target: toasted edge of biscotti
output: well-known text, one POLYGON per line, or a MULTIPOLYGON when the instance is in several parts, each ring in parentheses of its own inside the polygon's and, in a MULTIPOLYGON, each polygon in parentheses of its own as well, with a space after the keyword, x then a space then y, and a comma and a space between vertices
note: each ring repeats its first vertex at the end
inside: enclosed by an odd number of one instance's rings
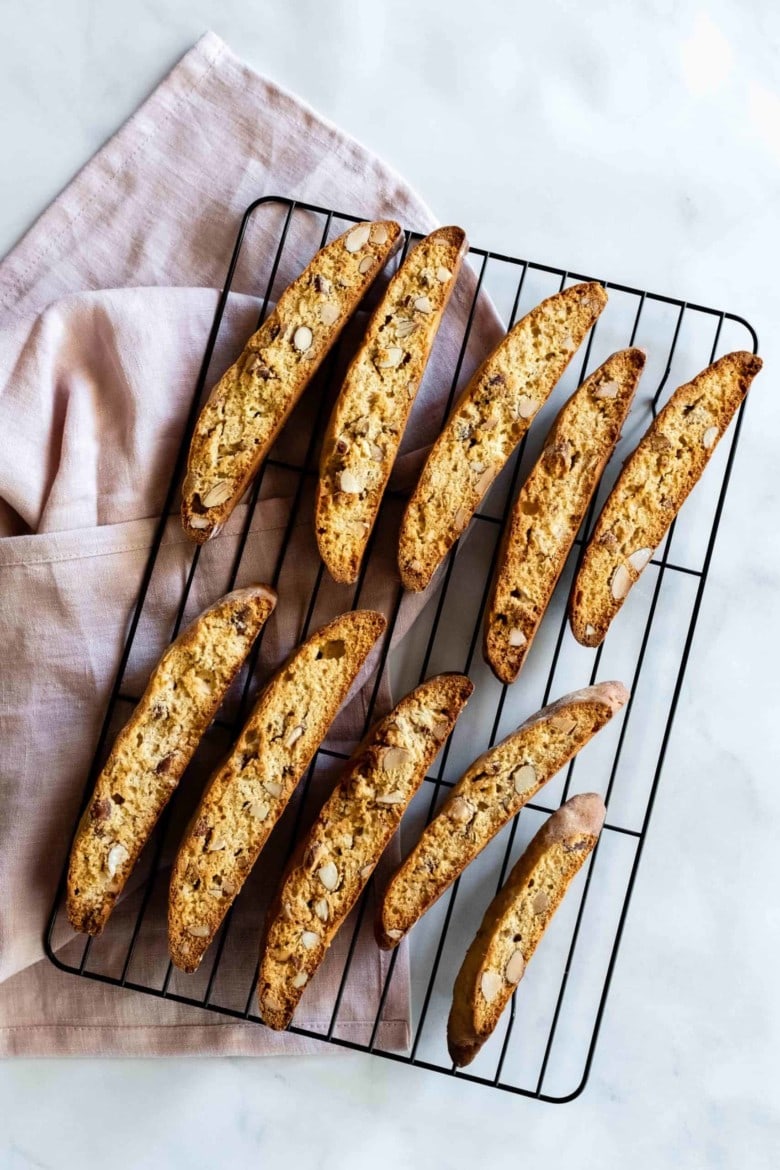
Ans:
POLYGON ((474 374, 429 453, 402 519, 398 555, 400 576, 405 589, 420 591, 426 588, 446 554, 467 527, 477 507, 561 377, 577 349, 607 303, 607 293, 599 283, 589 282, 574 285, 542 301, 515 325, 474 374))
POLYGON ((606 810, 601 796, 591 793, 574 796, 553 813, 536 834, 512 870, 505 884, 488 907, 476 936, 468 950, 455 981, 447 1031, 448 1050, 455 1066, 462 1067, 470 1063, 493 1032, 505 1007, 518 985, 549 923, 576 875, 595 847, 604 822, 606 810))
POLYGON ((652 423, 626 462, 598 518, 570 593, 569 608, 571 630, 579 643, 594 648, 602 642, 611 623, 704 470, 717 445, 763 364, 760 358, 746 351, 727 354, 676 390, 652 423))
POLYGON ((320 554, 333 579, 341 584, 355 581, 429 356, 468 247, 464 231, 457 226, 438 228, 413 248, 388 285, 370 321, 362 343, 349 368, 327 428, 322 449, 315 512, 315 531, 320 554))
POLYGON ((350 760, 307 835, 301 840, 267 917, 261 953, 258 987, 259 1012, 265 1023, 276 1030, 288 1027, 304 990, 322 962, 330 944, 363 891, 408 806, 472 692, 473 686, 465 675, 445 674, 429 679, 401 700, 389 714, 375 725, 350 760))
POLYGON ((423 832, 415 846, 390 879, 378 907, 375 926, 376 941, 384 950, 393 948, 522 807, 623 707, 629 696, 625 687, 617 681, 603 682, 568 694, 538 711, 501 742, 476 759, 453 788, 441 808, 423 832))
POLYGON ((182 493, 181 517, 185 533, 199 544, 216 535, 248 487, 296 403, 340 335, 342 329, 400 241, 401 226, 392 220, 357 224, 321 249, 302 273, 282 292, 275 308, 248 341, 241 355, 219 380, 201 410, 192 435, 182 493))
POLYGON ((290 799, 376 641, 387 626, 382 614, 366 610, 348 612, 328 623, 295 649, 262 691, 229 756, 213 773, 179 848, 172 872, 169 895, 169 947, 172 963, 188 973, 196 969, 290 799))
POLYGON ((516 498, 501 543, 484 625, 484 656, 497 678, 508 684, 515 681, 526 658, 596 488, 619 437, 647 359, 644 350, 633 348, 615 352, 583 382, 561 409, 546 438, 543 451, 516 498))
POLYGON ((265 585, 259 585, 228 593, 196 618, 166 650, 151 674, 144 692, 127 724, 118 734, 79 823, 70 854, 67 884, 67 914, 73 929, 90 934, 100 934, 148 838, 263 625, 276 606, 276 593, 265 585), (205 680, 197 669, 210 644, 213 653, 226 651, 220 670, 204 660, 205 680), (226 633, 230 633, 231 645, 226 645, 226 633))

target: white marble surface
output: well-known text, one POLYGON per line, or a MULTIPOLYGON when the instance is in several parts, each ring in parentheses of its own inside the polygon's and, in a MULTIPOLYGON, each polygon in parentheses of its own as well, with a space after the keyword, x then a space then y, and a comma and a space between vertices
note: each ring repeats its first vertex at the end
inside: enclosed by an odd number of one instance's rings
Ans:
POLYGON ((445 23, 439 6, 412 0, 318 0, 252 5, 236 0, 162 0, 138 5, 94 4, 89 0, 33 0, 4 8, 0 56, 0 249, 6 248, 207 26, 258 68, 295 91, 396 164, 444 219, 464 223, 479 242, 738 311, 754 321, 767 365, 748 416, 668 760, 589 1087, 573 1105, 548 1107, 373 1059, 6 1062, 0 1066, 0 1167, 296 1166, 315 1168, 561 1165, 575 1157, 579 1167, 766 1168, 777 1165, 780 1146, 780 1012, 776 990, 780 942, 775 855, 780 824, 778 650, 780 400, 777 394, 780 245, 780 12, 771 0, 545 3, 450 0, 445 23))

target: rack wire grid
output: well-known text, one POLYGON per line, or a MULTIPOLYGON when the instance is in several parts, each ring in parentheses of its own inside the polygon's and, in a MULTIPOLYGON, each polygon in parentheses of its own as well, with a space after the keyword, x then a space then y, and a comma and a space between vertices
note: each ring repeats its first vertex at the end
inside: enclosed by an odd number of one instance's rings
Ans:
MULTIPOLYGON (((321 1029, 290 1027, 305 1036, 545 1101, 567 1102, 582 1092, 588 1078, 684 678, 740 434, 745 403, 702 479, 634 589, 601 648, 582 649, 567 631, 565 600, 595 515, 621 464, 670 390, 730 348, 759 348, 753 326, 736 315, 604 280, 611 300, 575 361, 477 513, 467 535, 452 552, 410 634, 389 653, 404 594, 396 579, 387 606, 388 627, 370 687, 366 727, 391 672, 397 695, 439 670, 464 670, 476 684, 473 698, 403 821, 410 844, 469 762, 541 705, 567 691, 604 678, 621 678, 632 691, 628 705, 490 845, 416 927, 410 936, 411 1020, 407 1047, 382 1043, 381 1021, 393 979, 406 977, 397 949, 383 964, 373 1023, 359 1040, 340 1026, 357 941, 369 930, 371 886, 343 928, 337 993, 321 1029), (551 418, 579 381, 616 348, 645 345, 649 359, 624 436, 604 476, 520 678, 511 688, 497 683, 477 653, 496 546, 523 473, 530 469, 551 418), (540 821, 573 791, 598 790, 608 803, 608 817, 598 845, 564 901, 499 1027, 469 1070, 455 1070, 446 1054, 445 1025, 455 973, 487 904, 540 821)), ((47 956, 63 971, 260 1024, 255 1008, 256 953, 261 924, 246 888, 239 897, 197 976, 182 976, 171 967, 164 948, 165 858, 171 847, 171 810, 191 785, 181 784, 137 866, 135 892, 118 905, 105 934, 113 933, 112 947, 73 934, 65 921, 63 872, 44 940, 47 956), (250 925, 227 942, 234 913, 244 905, 250 925), (160 977, 133 977, 139 958, 160 977), (237 963, 232 979, 222 979, 230 962, 237 963)), ((240 264, 245 287, 262 297, 261 321, 274 297, 315 250, 361 217, 271 195, 253 202, 243 216, 211 330, 176 462, 141 584, 84 792, 85 807, 114 729, 122 725, 137 697, 124 689, 139 622, 161 623, 149 592, 186 463, 189 439, 209 377, 209 369, 240 264), (271 257, 265 287, 257 290, 256 249, 246 242, 251 229, 260 233, 260 251, 271 257), (294 235, 298 254, 284 260, 294 235)), ((435 424, 440 426, 472 368, 488 346, 472 332, 479 306, 492 304, 505 329, 542 298, 571 282, 595 278, 472 246, 459 282, 464 329, 447 399, 435 424)), ((308 392, 307 430, 291 459, 276 447, 253 483, 228 575, 228 589, 239 579, 253 515, 268 475, 286 475, 293 488, 283 534, 274 553, 273 586, 282 581, 306 496, 315 481, 318 440, 339 381, 338 348, 308 392)), ((332 767, 347 755, 321 747, 275 835, 286 840, 264 881, 277 879, 301 829, 307 797, 321 798, 311 780, 323 762, 332 767)), ((359 605, 367 573, 376 558, 376 530, 355 587, 334 587, 319 564, 299 634, 306 637, 327 585, 331 590, 324 619, 359 605)), ((261 634, 242 676, 239 699, 212 724, 198 755, 219 749, 208 739, 237 733, 251 702, 261 634)), ((175 638, 182 624, 204 549, 188 545, 173 629, 159 636, 175 638)), ((402 492, 389 491, 382 509, 401 507, 402 492)), ((396 265, 420 235, 407 230, 396 265)))

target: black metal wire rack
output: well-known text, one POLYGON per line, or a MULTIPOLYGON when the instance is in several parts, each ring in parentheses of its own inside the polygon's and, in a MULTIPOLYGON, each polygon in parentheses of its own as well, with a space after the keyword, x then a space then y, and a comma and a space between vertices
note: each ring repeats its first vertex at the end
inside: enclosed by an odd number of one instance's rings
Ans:
MULTIPOLYGON (((453 550, 411 632, 396 646, 392 635, 409 597, 392 581, 387 594, 388 629, 370 686, 366 726, 391 675, 397 695, 437 670, 463 670, 476 682, 475 695, 403 823, 419 831, 470 760, 552 697, 603 678, 621 678, 632 690, 627 707, 486 850, 410 935, 411 1012, 407 1044, 387 1040, 383 1025, 393 993, 408 978, 402 947, 381 965, 373 1018, 356 1028, 348 1018, 350 975, 357 947, 368 945, 370 887, 340 935, 336 993, 318 1025, 290 1028, 301 1035, 547 1101, 570 1101, 582 1091, 588 1078, 682 687, 743 421, 744 405, 708 470, 627 602, 602 648, 592 652, 577 645, 566 628, 565 599, 588 532, 625 452, 633 446, 666 393, 730 348, 759 348, 755 330, 737 315, 606 281, 610 304, 591 333, 578 368, 570 368, 543 413, 549 420, 581 378, 618 347, 639 343, 648 349, 648 364, 623 441, 601 484, 520 680, 511 689, 495 682, 477 649, 495 550, 517 486, 538 451, 545 421, 537 422, 484 502, 465 539, 453 550), (565 800, 573 789, 601 791, 609 807, 601 841, 552 924, 496 1034, 467 1071, 452 1068, 443 1035, 454 975, 487 903, 542 817, 565 800)), ((64 919, 64 871, 45 934, 48 958, 63 971, 259 1024, 254 997, 259 917, 253 896, 245 888, 197 976, 182 976, 171 968, 165 952, 165 869, 176 840, 170 812, 188 801, 181 784, 138 865, 135 887, 114 912, 106 932, 110 943, 74 936, 64 919)), ((261 320, 273 298, 318 247, 361 217, 283 198, 266 197, 252 203, 243 217, 216 312, 169 487, 147 562, 84 793, 85 805, 114 732, 126 719, 144 680, 131 661, 139 626, 162 623, 153 584, 177 500, 189 441, 230 300, 236 289, 262 297, 261 320), (258 289, 257 268, 268 274, 258 289)), ((245 576, 252 517, 272 476, 286 477, 288 506, 265 578, 280 589, 300 546, 293 537, 314 540, 305 505, 316 473, 317 444, 338 382, 339 353, 327 361, 292 445, 277 445, 251 490, 219 594, 245 576)), ((448 395, 440 401, 439 427, 483 346, 473 326, 487 305, 506 328, 544 296, 588 276, 472 246, 459 284, 463 330, 448 395)), ((276 835, 285 840, 259 880, 271 886, 304 822, 307 802, 320 803, 323 766, 337 764, 347 753, 321 747, 276 835)), ((333 588, 321 566, 312 580, 299 636, 337 613, 359 605, 378 550, 373 538, 357 585, 333 588)), ((252 700, 261 635, 236 691, 207 733, 202 770, 238 729, 252 700)), ((203 549, 188 544, 174 573, 175 620, 159 637, 175 638, 189 609, 204 559, 203 549)), ((401 492, 389 492, 382 512, 398 509, 401 492)), ((421 236, 407 230, 401 256, 421 236)))

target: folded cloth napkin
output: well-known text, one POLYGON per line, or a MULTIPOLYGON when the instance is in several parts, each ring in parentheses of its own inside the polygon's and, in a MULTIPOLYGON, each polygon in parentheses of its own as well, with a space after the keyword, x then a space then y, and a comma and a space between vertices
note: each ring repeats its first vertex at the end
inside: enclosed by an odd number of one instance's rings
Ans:
MULTIPOLYGON (((324 1051, 318 1042, 61 973, 43 955, 44 928, 189 404, 240 216, 257 196, 281 194, 370 217, 392 217, 422 232, 435 226, 431 213, 392 171, 340 131, 238 61, 211 32, 188 53, 132 118, 91 161, 0 265, 0 633, 0 1054, 258 1054, 324 1051)), ((227 368, 254 327, 282 212, 269 204, 253 222, 213 357, 211 379, 227 368)), ((167 638, 192 550, 174 516, 170 518, 124 686, 137 695, 167 638)), ((397 473, 409 477, 439 423, 474 290, 473 273, 461 280, 423 387, 397 473)), ((279 587, 280 602, 264 642, 259 677, 264 678, 298 640, 318 565, 306 499, 279 587)), ((370 1036, 387 962, 364 932, 358 943, 335 1034, 361 1040, 370 1036)), ((270 475, 254 518, 238 584, 269 579, 289 513, 291 485, 270 475)), ((245 511, 242 505, 202 556, 188 617, 223 592, 245 511)), ((227 963, 219 1003, 245 988, 255 961, 262 881, 241 900, 249 916, 236 915, 237 957, 227 963)), ((341 941, 307 992, 296 1022, 320 1031, 330 1016, 347 941, 341 941)), ((387 997, 377 1043, 402 1048, 409 1034, 408 964, 404 948, 387 997)), ((140 889, 132 883, 96 950, 101 971, 122 963, 140 889)), ((139 983, 159 982, 165 967, 164 918, 152 916, 128 976, 139 983)), ((279 272, 279 287, 294 277, 316 250, 322 223, 296 215, 279 272)), ((393 549, 382 533, 360 604, 386 608, 394 586, 393 549)), ((362 691, 345 707, 329 741, 345 750, 354 745, 367 711, 362 691)), ((487 302, 478 302, 475 352, 466 354, 464 377, 497 337, 498 324, 487 302)), ((317 625, 350 604, 349 594, 326 585, 314 616, 317 625)), ((84 945, 66 932, 54 941, 68 962, 84 945)), ((410 597, 402 609, 398 637, 407 630, 421 603, 410 597)), ((333 777, 318 775, 311 794, 314 807, 333 777)), ((294 415, 284 440, 295 445, 294 415)), ((180 980, 170 990, 187 993, 192 985, 180 980)))

